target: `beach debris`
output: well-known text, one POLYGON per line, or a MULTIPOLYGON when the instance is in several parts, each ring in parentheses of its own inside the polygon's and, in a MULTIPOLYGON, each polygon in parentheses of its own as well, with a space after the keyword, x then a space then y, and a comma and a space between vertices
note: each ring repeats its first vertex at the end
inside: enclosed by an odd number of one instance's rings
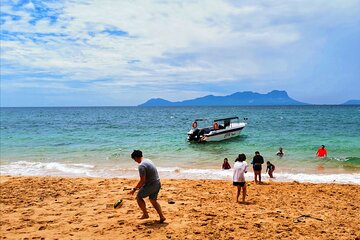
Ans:
POLYGON ((262 181, 262 182, 257 183, 260 185, 270 185, 270 182, 266 182, 262 181))
POLYGON ((300 216, 295 219, 294 222, 295 223, 305 222, 305 218, 310 218, 320 221, 324 221, 323 219, 311 216, 310 214, 304 214, 300 216))
POLYGON ((205 216, 210 216, 214 217, 218 215, 217 214, 209 213, 205 213, 205 216))
POLYGON ((173 200, 168 200, 168 204, 175 204, 175 201, 173 200))
POLYGON ((131 190, 133 189, 130 187, 125 187, 127 186, 123 187, 123 189, 124 191, 131 190))
POLYGON ((258 228, 261 228, 261 223, 254 223, 253 227, 254 226, 258 228))
POLYGON ((40 230, 41 231, 46 229, 46 226, 42 226, 37 230, 40 230))
POLYGON ((122 207, 124 201, 122 200, 124 199, 120 199, 116 202, 115 203, 113 206, 114 206, 114 210, 115 209, 122 207))

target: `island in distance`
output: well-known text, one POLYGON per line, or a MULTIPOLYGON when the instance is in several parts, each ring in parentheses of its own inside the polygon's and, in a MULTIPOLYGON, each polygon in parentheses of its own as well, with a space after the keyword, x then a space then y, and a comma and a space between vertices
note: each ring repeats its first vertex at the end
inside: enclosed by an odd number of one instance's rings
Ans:
POLYGON ((245 106, 284 105, 308 105, 307 103, 303 103, 295 100, 289 97, 286 91, 275 90, 266 94, 262 94, 254 92, 249 91, 241 92, 237 92, 233 94, 225 96, 218 96, 210 95, 198 98, 176 102, 172 102, 164 99, 158 98, 153 98, 144 103, 138 106, 200 106, 245 106))
MULTIPOLYGON (((274 90, 266 94, 262 94, 254 92, 248 91, 241 92, 237 92, 233 94, 225 96, 218 96, 210 95, 198 98, 176 102, 172 102, 164 99, 158 98, 153 98, 142 104, 138 105, 139 106, 149 107, 158 106, 275 106, 298 105, 310 105, 310 104, 301 102, 293 99, 289 97, 286 91, 274 90)), ((360 100, 350 100, 346 102, 338 105, 360 105, 360 100)))
POLYGON ((360 100, 348 100, 348 101, 342 104, 343 105, 360 105, 360 100))

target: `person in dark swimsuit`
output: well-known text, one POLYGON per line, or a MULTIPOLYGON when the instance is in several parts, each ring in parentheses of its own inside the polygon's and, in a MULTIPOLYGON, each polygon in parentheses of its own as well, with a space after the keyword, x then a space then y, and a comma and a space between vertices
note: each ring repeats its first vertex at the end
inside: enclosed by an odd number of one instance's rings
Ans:
POLYGON ((261 176, 262 164, 264 163, 264 159, 263 158, 260 154, 258 150, 257 152, 256 150, 255 155, 253 158, 252 164, 253 164, 254 175, 255 183, 260 183, 261 185, 261 176), (259 176, 259 181, 257 180, 258 178, 259 176))
POLYGON ((274 178, 273 175, 274 169, 275 171, 275 167, 274 165, 269 162, 271 161, 267 161, 267 167, 266 172, 269 174, 270 178, 274 178))

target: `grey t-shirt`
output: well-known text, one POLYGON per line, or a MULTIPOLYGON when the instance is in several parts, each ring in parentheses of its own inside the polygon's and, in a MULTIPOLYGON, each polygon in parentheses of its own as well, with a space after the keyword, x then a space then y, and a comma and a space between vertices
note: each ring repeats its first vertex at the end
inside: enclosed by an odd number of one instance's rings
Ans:
POLYGON ((139 164, 138 168, 140 176, 140 177, 145 176, 145 181, 144 185, 149 185, 155 182, 160 180, 158 174, 157 170, 154 164, 151 160, 147 159, 143 159, 141 163, 139 164))

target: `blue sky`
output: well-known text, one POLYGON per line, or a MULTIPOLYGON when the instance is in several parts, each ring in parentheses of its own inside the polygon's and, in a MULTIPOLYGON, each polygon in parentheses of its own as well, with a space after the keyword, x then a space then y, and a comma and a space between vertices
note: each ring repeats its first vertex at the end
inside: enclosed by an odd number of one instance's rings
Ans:
POLYGON ((137 105, 153 97, 161 97, 172 101, 181 100, 212 94, 225 95, 240 91, 252 91, 265 93, 275 89, 286 90, 292 98, 304 102, 318 104, 338 104, 350 99, 360 99, 360 0, 349 0, 239 1, 202 0, 196 1, 123 1, 97 0, 61 1, 54 0, 12 1, 1 0, 1 106, 122 106, 137 105))

